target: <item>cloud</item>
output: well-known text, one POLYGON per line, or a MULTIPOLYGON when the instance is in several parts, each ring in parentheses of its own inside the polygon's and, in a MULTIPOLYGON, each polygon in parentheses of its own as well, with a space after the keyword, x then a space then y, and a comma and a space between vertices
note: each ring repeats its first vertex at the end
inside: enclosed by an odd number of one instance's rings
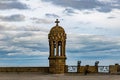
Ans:
POLYGON ((105 28, 101 27, 96 27, 95 29, 101 30, 105 30, 105 28))
POLYGON ((67 8, 62 12, 70 16, 74 15, 72 14, 78 14, 73 10, 75 9, 67 8))
POLYGON ((111 19, 117 18, 113 16, 111 16, 106 18, 111 19))
MULTIPOLYGON (((119 50, 120 45, 120 41, 119 40, 120 38, 117 39, 115 38, 111 38, 103 36, 94 35, 90 35, 82 34, 81 35, 77 34, 67 34, 67 42, 66 46, 67 50, 66 52, 68 60, 67 63, 72 63, 74 61, 78 62, 77 61, 79 60, 84 61, 84 60, 89 62, 91 60, 93 64, 96 60, 102 61, 100 62, 107 61, 110 59, 116 61, 114 60, 119 60, 120 54, 119 56, 120 48, 119 50)), ((12 32, 0 32, 0 50, 1 58, 13 58, 11 59, 17 58, 21 59, 21 60, 27 57, 28 58, 40 57, 41 60, 42 56, 45 56, 46 58, 49 56, 49 49, 48 38, 48 34, 40 31, 36 32, 36 31, 29 32, 31 31, 23 32, 14 32, 10 31, 12 32)), ((47 59, 46 60, 44 59, 43 61, 47 61, 47 59)), ((111 64, 114 63, 113 61, 111 64)), ((40 62, 39 59, 38 61, 40 62)))
POLYGON ((12 1, 14 0, 10 1, 12 0, 7 1, 9 0, 5 1, 0 1, 0 10, 13 9, 20 9, 20 10, 24 9, 28 9, 28 6, 26 4, 16 1, 12 1))
POLYGON ((14 56, 12 57, 17 56, 15 57, 24 56, 22 57, 27 56, 32 56, 30 57, 35 56, 48 56, 49 52, 48 51, 48 42, 47 35, 45 33, 39 32, 21 32, 23 33, 17 32, 12 32, 14 33, 10 32, 0 32, 1 33, 1 37, 0 42, 1 43, 0 46, 0 50, 1 58, 3 55, 3 58, 7 58, 9 56, 14 56), (42 34, 42 36, 39 35, 42 34))
POLYGON ((120 4, 119 0, 115 0, 110 2, 95 0, 68 0, 70 1, 66 0, 59 0, 61 1, 55 0, 43 0, 41 1, 51 2, 56 5, 59 6, 66 7, 70 7, 81 10, 96 10, 100 12, 106 12, 104 13, 109 12, 110 12, 114 9, 120 9, 120 5, 118 4, 120 4))
POLYGON ((50 30, 49 29, 42 26, 30 26, 32 25, 20 26, 12 25, 5 23, 1 23, 0 26, 0 31, 16 31, 14 32, 19 31, 19 32, 32 31, 40 31, 44 33, 46 33, 50 30))
POLYGON ((18 21, 24 21, 25 20, 25 16, 20 14, 14 14, 16 15, 6 16, 0 16, 0 20, 5 21, 11 22, 18 21))
POLYGON ((0 31, 10 31, 17 30, 17 27, 15 25, 11 26, 7 24, 3 23, 3 25, 1 22, 0 27, 0 31))
POLYGON ((59 18, 59 16, 53 13, 46 13, 45 16, 51 18, 59 18))
POLYGON ((42 45, 43 48, 44 46, 48 46, 46 45, 48 41, 47 41, 47 34, 40 31, 38 31, 38 32, 32 31, 32 32, 23 32, 23 34, 27 34, 24 36, 23 35, 19 36, 20 35, 20 32, 19 35, 18 35, 19 37, 16 36, 15 38, 13 39, 13 42, 15 42, 15 43, 25 43, 23 44, 24 46, 26 45, 29 45, 31 47, 31 46, 39 46, 40 47, 39 45, 42 45), (34 45, 34 42, 36 45, 34 45), (43 46, 43 45, 45 45, 43 46), (25 44, 25 45, 24 44, 25 44), (33 44, 33 45, 32 45, 33 44))
POLYGON ((77 35, 72 37, 72 35, 68 35, 68 39, 69 39, 67 42, 67 54, 68 52, 70 57, 70 54, 72 58, 78 58, 85 59, 85 58, 89 60, 90 59, 95 59, 93 60, 97 59, 95 60, 99 59, 103 59, 104 62, 104 59, 115 59, 117 58, 118 60, 117 56, 120 56, 118 53, 119 53, 120 49, 119 50, 120 45, 118 45, 120 42, 120 41, 116 40, 118 39, 108 38, 104 36, 90 35, 77 35), (115 56, 116 54, 116 58, 115 56))
POLYGON ((52 23, 52 21, 47 19, 38 18, 32 17, 34 18, 29 18, 34 21, 34 22, 40 24, 38 23, 48 24, 52 23))
POLYGON ((120 54, 119 55, 120 49, 120 47, 119 49, 120 45, 120 40, 119 42, 120 36, 119 39, 114 37, 109 37, 97 35, 81 34, 82 35, 76 34, 68 34, 67 37, 67 44, 66 46, 67 50, 66 48, 67 52, 66 50, 67 56, 67 63, 70 64, 76 65, 78 60, 81 60, 82 61, 82 65, 90 64, 88 65, 94 64, 94 62, 98 60, 99 62, 100 60, 100 65, 104 65, 102 64, 108 65, 116 63, 119 63, 120 59, 119 60, 120 54), (113 62, 108 62, 111 60, 113 62), (105 64, 104 62, 105 60, 105 64))
POLYGON ((28 25, 26 26, 22 26, 22 28, 18 30, 20 31, 22 29, 24 31, 40 31, 46 33, 50 30, 49 29, 42 26, 34 26, 28 25))
POLYGON ((5 38, 6 37, 2 34, 0 34, 0 40, 5 38))
POLYGON ((49 53, 48 52, 44 52, 38 51, 31 52, 26 51, 26 52, 17 53, 19 52, 14 53, 8 53, 7 56, 19 56, 23 55, 26 56, 24 55, 29 56, 48 56, 49 53), (29 54, 28 55, 28 53, 29 53, 29 54))

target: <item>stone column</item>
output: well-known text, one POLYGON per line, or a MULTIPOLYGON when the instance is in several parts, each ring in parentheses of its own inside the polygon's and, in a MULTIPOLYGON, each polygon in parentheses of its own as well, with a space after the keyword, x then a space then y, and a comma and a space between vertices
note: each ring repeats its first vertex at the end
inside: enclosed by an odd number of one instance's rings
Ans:
POLYGON ((60 50, 60 56, 63 56, 62 49, 62 43, 61 41, 60 50))
POLYGON ((64 44, 62 40, 61 52, 62 56, 64 56, 64 44))
POLYGON ((51 52, 51 56, 54 56, 54 45, 52 40, 51 42, 51 48, 50 46, 51 52))
POLYGON ((66 49, 65 45, 66 41, 64 41, 64 56, 66 56, 65 52, 66 50, 66 49))
POLYGON ((59 56, 58 49, 58 42, 56 42, 56 56, 59 56))
POLYGON ((49 39, 49 49, 50 55, 48 56, 51 56, 51 41, 49 39))

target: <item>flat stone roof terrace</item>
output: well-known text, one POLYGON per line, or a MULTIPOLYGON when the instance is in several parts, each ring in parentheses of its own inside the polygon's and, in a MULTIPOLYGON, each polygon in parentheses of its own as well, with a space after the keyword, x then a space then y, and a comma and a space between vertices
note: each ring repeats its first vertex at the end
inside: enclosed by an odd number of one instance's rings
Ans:
POLYGON ((86 75, 82 74, 59 74, 61 75, 57 74, 44 74, 37 72, 0 72, 0 80, 120 80, 120 75, 116 75, 104 74, 90 74, 86 75))

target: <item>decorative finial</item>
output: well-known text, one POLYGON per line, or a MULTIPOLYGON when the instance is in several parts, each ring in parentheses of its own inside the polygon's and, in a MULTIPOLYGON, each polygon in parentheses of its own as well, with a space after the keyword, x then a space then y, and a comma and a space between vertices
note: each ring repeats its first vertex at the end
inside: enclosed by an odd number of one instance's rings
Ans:
POLYGON ((56 22, 56 26, 58 26, 58 22, 59 23, 61 22, 57 20, 59 19, 56 19, 55 24, 56 22))

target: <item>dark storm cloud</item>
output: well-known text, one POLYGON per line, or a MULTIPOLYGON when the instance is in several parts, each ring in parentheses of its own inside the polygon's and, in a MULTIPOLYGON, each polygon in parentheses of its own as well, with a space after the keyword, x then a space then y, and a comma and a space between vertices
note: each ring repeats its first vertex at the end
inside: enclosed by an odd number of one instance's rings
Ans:
POLYGON ((96 10, 100 12, 109 12, 113 10, 111 9, 120 9, 120 1, 119 0, 115 0, 110 2, 101 1, 95 0, 43 0, 41 1, 51 2, 56 5, 58 6, 69 7, 70 7, 81 10, 96 10))
POLYGON ((20 10, 24 9, 28 9, 28 6, 26 4, 13 0, 15 1, 11 0, 13 1, 7 1, 9 0, 5 1, 0 1, 0 10, 13 9, 20 9, 20 10))
POLYGON ((14 14, 16 15, 6 16, 0 16, 0 20, 5 21, 24 21, 25 20, 25 16, 20 14, 14 14))

